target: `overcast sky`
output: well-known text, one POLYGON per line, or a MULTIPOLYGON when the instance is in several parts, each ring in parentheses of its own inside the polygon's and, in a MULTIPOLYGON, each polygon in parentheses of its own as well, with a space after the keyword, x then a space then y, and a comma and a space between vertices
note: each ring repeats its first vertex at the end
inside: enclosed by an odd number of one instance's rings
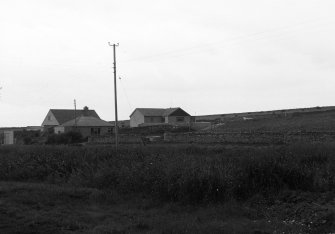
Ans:
POLYGON ((113 76, 113 51, 107 42, 120 43, 117 49, 117 65, 118 83, 119 119, 127 119, 134 108, 141 107, 167 108, 179 106, 192 115, 197 115, 335 105, 335 0, 329 0, 194 0, 140 0, 0 0, 0 88, 0 126, 17 126, 40 125, 49 109, 73 108, 73 100, 76 99, 78 108, 86 106, 97 111, 102 119, 114 121, 113 76))

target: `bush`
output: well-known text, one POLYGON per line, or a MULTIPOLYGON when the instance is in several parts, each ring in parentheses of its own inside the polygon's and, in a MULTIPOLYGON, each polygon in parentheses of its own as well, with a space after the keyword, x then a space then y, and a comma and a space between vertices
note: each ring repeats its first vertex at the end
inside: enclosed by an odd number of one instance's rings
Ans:
POLYGON ((82 134, 80 132, 70 131, 66 133, 57 134, 53 134, 49 135, 47 139, 46 144, 71 144, 80 143, 84 141, 82 134))
POLYGON ((40 137, 41 133, 40 131, 32 131, 22 130, 24 131, 19 131, 15 132, 15 137, 17 141, 18 144, 23 144, 28 145, 37 143, 40 137))

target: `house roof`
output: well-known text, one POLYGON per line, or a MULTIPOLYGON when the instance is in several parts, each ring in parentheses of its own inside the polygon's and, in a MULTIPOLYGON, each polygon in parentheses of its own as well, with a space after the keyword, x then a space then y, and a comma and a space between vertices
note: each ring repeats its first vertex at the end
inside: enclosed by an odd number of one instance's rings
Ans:
POLYGON ((75 125, 79 127, 113 127, 113 124, 112 124, 108 122, 92 116, 81 116, 76 118, 76 122, 75 123, 75 119, 73 119, 64 123, 61 125, 60 126, 68 127, 69 126, 73 126, 75 125))
POLYGON ((167 108, 166 110, 165 108, 165 112, 164 110, 163 116, 169 116, 170 115, 177 110, 181 108, 167 108))
MULTIPOLYGON (((53 114, 60 125, 75 118, 75 110, 67 109, 50 109, 50 110, 53 114)), ((76 110, 76 116, 83 116, 83 115, 95 117, 99 119, 101 119, 100 118, 96 112, 94 111, 96 110, 76 110)))
POLYGON ((157 117, 161 116, 162 117, 170 116, 172 114, 176 111, 178 110, 182 110, 186 115, 190 115, 181 109, 182 108, 177 107, 175 108, 136 108, 132 113, 130 116, 132 116, 135 111, 138 110, 144 116, 148 116, 153 117, 157 116, 157 117))
POLYGON ((161 108, 136 108, 132 114, 131 115, 137 110, 138 111, 144 116, 163 116, 163 114, 165 111, 165 109, 161 108))

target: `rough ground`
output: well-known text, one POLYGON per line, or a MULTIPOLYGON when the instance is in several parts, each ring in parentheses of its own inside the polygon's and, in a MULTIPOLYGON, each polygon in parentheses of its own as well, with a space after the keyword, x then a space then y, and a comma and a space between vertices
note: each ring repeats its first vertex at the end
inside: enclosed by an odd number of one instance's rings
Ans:
POLYGON ((335 233, 335 201, 334 194, 314 194, 308 193, 286 192, 271 200, 258 196, 244 203, 234 202, 228 202, 224 204, 210 204, 198 206, 173 203, 167 203, 137 196, 122 197, 115 192, 109 191, 101 191, 93 189, 67 187, 47 184, 7 182, 0 182, 0 233, 97 233, 213 233, 252 233, 256 234, 275 233, 335 233))

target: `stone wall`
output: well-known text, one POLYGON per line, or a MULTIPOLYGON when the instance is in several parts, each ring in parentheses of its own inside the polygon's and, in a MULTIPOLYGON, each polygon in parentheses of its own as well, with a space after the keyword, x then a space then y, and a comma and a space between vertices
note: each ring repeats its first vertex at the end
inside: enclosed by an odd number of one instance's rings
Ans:
POLYGON ((199 133, 196 132, 192 133, 164 133, 164 141, 174 143, 229 143, 252 144, 288 144, 296 142, 330 142, 335 141, 335 132, 293 132, 289 133, 273 132, 238 132, 216 133, 199 133))
MULTIPOLYGON (((123 134, 119 135, 119 144, 141 144, 158 142, 163 143, 185 143, 214 144, 289 144, 299 142, 335 142, 335 132, 291 132, 287 133, 277 132, 232 132, 222 133, 200 132, 191 132, 187 133, 164 133, 163 138, 160 134, 149 136, 143 136, 136 134, 123 134)), ((89 143, 96 144, 115 144, 115 136, 102 137, 104 136, 97 136, 95 137, 89 137, 89 143)))
MULTIPOLYGON (((141 136, 128 134, 123 134, 118 136, 118 140, 120 144, 141 144, 142 142, 141 136)), ((115 137, 114 135, 112 136, 92 136, 88 138, 88 143, 95 144, 114 144, 115 142, 115 137)))

